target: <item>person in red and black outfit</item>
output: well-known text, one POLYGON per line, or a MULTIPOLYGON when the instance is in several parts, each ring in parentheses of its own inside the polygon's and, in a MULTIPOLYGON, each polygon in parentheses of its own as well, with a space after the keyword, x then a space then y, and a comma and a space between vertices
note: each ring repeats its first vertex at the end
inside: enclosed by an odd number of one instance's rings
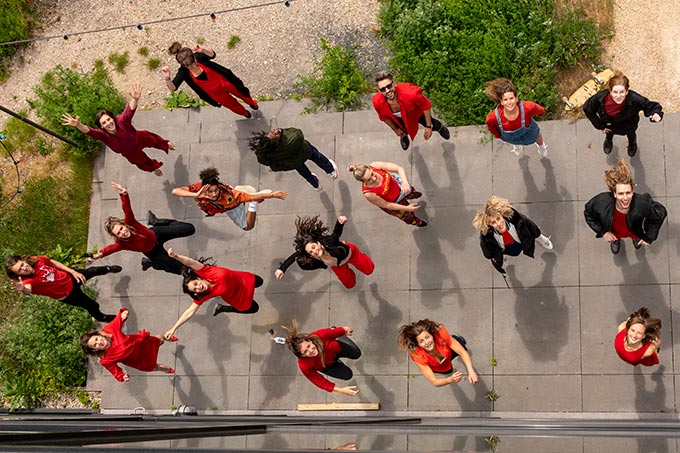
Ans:
POLYGON ((236 98, 243 100, 251 109, 258 110, 259 106, 251 96, 249 90, 238 77, 234 75, 232 71, 212 61, 216 55, 213 50, 196 44, 194 48, 182 47, 180 43, 174 42, 169 49, 170 55, 175 55, 176 59, 181 66, 173 80, 170 76, 170 69, 166 66, 161 69, 168 89, 174 92, 178 89, 182 82, 186 82, 202 100, 215 107, 224 106, 237 114, 250 119, 253 115, 241 105, 236 98))
POLYGON ((503 269, 504 255, 517 256, 523 253, 527 256, 534 258, 535 245, 536 241, 546 249, 551 250, 553 245, 550 239, 541 233, 541 229, 527 217, 515 210, 507 199, 502 198, 492 195, 483 208, 477 212, 473 221, 473 225, 480 233, 480 244, 484 257, 491 260, 493 267, 503 274, 507 272, 503 269))
POLYGON ((659 364, 658 352, 661 342, 660 332, 661 330, 661 322, 659 319, 651 318, 648 310, 645 306, 630 315, 629 318, 618 326, 618 333, 615 338, 614 343, 615 350, 617 354, 622 360, 635 366, 640 364, 644 366, 651 366, 659 364))
POLYGON ((95 319, 100 322, 111 322, 116 316, 102 313, 98 303, 82 292, 80 286, 92 277, 102 275, 121 272, 122 268, 118 266, 95 266, 83 269, 72 269, 65 265, 46 256, 21 256, 16 255, 6 258, 5 269, 8 276, 12 280, 13 289, 26 295, 30 294, 49 297, 67 304, 85 309, 95 319))
POLYGON ((667 215, 667 211, 663 205, 653 200, 650 194, 638 194, 633 192, 634 183, 630 168, 622 158, 618 164, 610 170, 605 171, 604 180, 610 191, 598 194, 586 203, 585 210, 585 219, 590 228, 595 232, 597 238, 602 238, 610 243, 610 248, 613 254, 619 253, 622 238, 631 238, 636 249, 644 245, 648 246, 657 239, 661 227, 667 215))
POLYGON ((148 221, 152 228, 147 228, 136 220, 132 210, 127 188, 115 182, 111 182, 112 187, 120 191, 120 195, 124 218, 108 217, 105 223, 105 228, 109 234, 117 239, 114 243, 105 247, 91 256, 92 260, 101 258, 122 250, 142 252, 145 256, 142 260, 142 270, 146 270, 150 267, 170 273, 180 275, 183 268, 181 264, 169 257, 164 247, 165 242, 177 238, 190 236, 195 233, 195 227, 190 223, 169 219, 158 219, 150 210, 148 221))
POLYGON ((382 70, 375 78, 379 92, 373 96, 372 102, 380 120, 389 126, 399 138, 403 150, 407 150, 411 140, 415 139, 418 131, 418 124, 424 126, 423 139, 429 140, 433 131, 437 131, 446 141, 450 138, 450 133, 445 124, 431 115, 431 101, 423 95, 421 88, 409 83, 394 83, 392 74, 382 70))
POLYGON ((584 112, 595 128, 605 133, 603 148, 605 154, 610 154, 613 148, 613 135, 626 135, 628 139, 627 153, 631 158, 637 153, 638 149, 636 138, 636 132, 639 121, 639 112, 642 111, 646 117, 649 117, 650 122, 660 122, 663 117, 662 106, 657 102, 651 101, 643 96, 629 89, 629 79, 620 71, 616 71, 614 76, 608 81, 607 88, 597 93, 587 100, 583 107, 584 112))
POLYGON ((321 375, 323 374, 347 381, 353 377, 353 371, 338 359, 342 358, 357 359, 361 356, 360 348, 348 337, 354 333, 350 326, 334 327, 318 330, 308 334, 298 334, 298 325, 294 320, 291 327, 283 327, 289 333, 285 340, 289 348, 298 358, 298 365, 305 377, 318 387, 328 392, 336 392, 355 397, 359 391, 356 386, 339 387, 321 375))
POLYGON ((131 99, 122 114, 116 116, 108 110, 102 110, 97 113, 94 119, 95 124, 101 129, 93 129, 85 125, 81 124, 78 115, 74 119, 68 112, 62 115, 63 125, 75 127, 82 132, 95 139, 101 141, 113 151, 121 155, 142 170, 153 173, 158 176, 163 176, 160 168, 164 163, 150 158, 143 150, 147 148, 155 148, 163 150, 167 154, 169 150, 175 150, 175 145, 157 134, 144 130, 136 130, 132 124, 132 119, 136 111, 138 101, 141 96, 141 86, 134 82, 130 93, 131 99))

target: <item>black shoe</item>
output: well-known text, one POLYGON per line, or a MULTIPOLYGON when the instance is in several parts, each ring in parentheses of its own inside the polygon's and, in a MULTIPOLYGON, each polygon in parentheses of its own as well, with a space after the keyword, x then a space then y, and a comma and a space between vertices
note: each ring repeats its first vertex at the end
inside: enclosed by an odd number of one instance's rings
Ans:
POLYGON ((428 224, 425 220, 419 219, 415 225, 418 227, 426 227, 428 224))
POLYGON ((612 139, 606 137, 603 143, 603 149, 604 153, 608 155, 609 154, 612 152, 613 148, 613 143, 612 139))
POLYGON ((157 224, 158 223, 158 219, 156 215, 151 211, 149 209, 147 216, 147 223, 149 226, 153 226, 157 224))
POLYGON ((114 266, 106 266, 107 273, 118 273, 122 271, 122 267, 117 265, 112 265, 114 266))
POLYGON ((630 157, 634 157, 638 151, 638 147, 636 143, 629 143, 627 149, 627 153, 629 156, 630 157))
POLYGON ((217 316, 220 313, 224 312, 226 313, 233 312, 233 308, 231 306, 218 303, 215 307, 213 312, 213 316, 217 316))
POLYGON ((611 241, 610 244, 610 248, 612 253, 614 254, 618 254, 620 250, 621 242, 620 240, 615 240, 617 241, 611 241))
POLYGON ((443 139, 448 140, 450 139, 450 133, 447 127, 442 123, 440 128, 438 131, 438 132, 441 136, 443 139))
POLYGON ((400 140, 401 146, 404 151, 408 150, 409 144, 410 146, 410 140, 408 136, 409 135, 405 135, 400 138, 400 140))
POLYGON ((151 266, 152 268, 152 261, 149 259, 145 257, 141 259, 142 270, 144 271, 148 270, 151 266))
POLYGON ((467 342, 465 338, 461 336, 455 335, 450 335, 459 342, 463 348, 467 350, 466 343, 467 345, 467 342))
POLYGON ((632 240, 634 247, 636 250, 641 248, 642 246, 641 240, 637 239, 639 240, 632 240))
POLYGON ((109 323, 113 321, 116 317, 116 315, 104 315, 103 319, 99 322, 108 323, 109 323))
POLYGON ((248 106, 253 110, 258 110, 259 108, 259 107, 257 104, 253 106, 251 105, 248 106))
POLYGON ((412 191, 408 196, 407 194, 406 199, 417 199, 421 197, 422 197, 422 193, 418 191, 412 191))
POLYGON ((249 112, 245 112, 248 114, 244 116, 247 118, 248 119, 252 118, 252 114, 249 112))

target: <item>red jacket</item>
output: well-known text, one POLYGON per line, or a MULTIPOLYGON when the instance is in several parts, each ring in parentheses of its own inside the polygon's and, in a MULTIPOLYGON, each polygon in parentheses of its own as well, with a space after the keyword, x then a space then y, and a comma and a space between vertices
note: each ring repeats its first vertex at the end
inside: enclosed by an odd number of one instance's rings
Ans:
POLYGON ((132 210, 128 193, 120 194, 122 207, 124 214, 124 220, 126 224, 134 229, 134 233, 126 240, 118 239, 113 243, 100 250, 101 256, 107 256, 121 250, 128 250, 141 252, 145 253, 151 251, 155 246, 157 242, 156 234, 151 230, 137 221, 132 210))
POLYGON ((372 99, 373 106, 378 114, 380 120, 384 122, 390 119, 400 126, 404 125, 409 136, 414 139, 418 131, 418 122, 424 111, 431 109, 431 102, 422 93, 422 88, 409 83, 396 83, 397 100, 400 107, 401 119, 395 116, 390 107, 387 101, 381 93, 376 93, 372 99))
POLYGON ((341 349, 340 345, 336 339, 346 334, 346 331, 341 327, 316 330, 308 335, 320 337, 324 347, 324 359, 325 363, 322 363, 320 354, 314 357, 298 357, 298 365, 303 374, 313 383, 318 387, 329 392, 334 391, 335 385, 318 372, 331 365, 335 362, 337 356, 341 349))

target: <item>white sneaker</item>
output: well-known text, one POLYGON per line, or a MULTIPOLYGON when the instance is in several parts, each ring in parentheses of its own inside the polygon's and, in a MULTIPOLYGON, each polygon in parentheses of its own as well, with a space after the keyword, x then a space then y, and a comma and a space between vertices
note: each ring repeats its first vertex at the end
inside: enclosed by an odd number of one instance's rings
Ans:
POLYGON ((513 143, 511 150, 512 153, 519 157, 522 150, 522 146, 520 145, 514 145, 513 143))
POLYGON ((536 239, 540 245, 549 250, 553 250, 553 245, 549 237, 543 236, 545 235, 541 235, 536 239))
POLYGON ((538 149, 537 149, 539 156, 546 157, 547 157, 548 151, 548 146, 544 141, 543 145, 536 145, 538 149))
POLYGON ((321 192, 323 189, 321 185, 320 181, 318 177, 315 173, 312 172, 311 174, 317 179, 318 183, 318 187, 314 188, 317 192, 321 192))
POLYGON ((333 180, 337 179, 339 175, 339 171, 337 166, 333 159, 328 159, 332 165, 333 166, 333 170, 330 174, 330 175, 333 180))

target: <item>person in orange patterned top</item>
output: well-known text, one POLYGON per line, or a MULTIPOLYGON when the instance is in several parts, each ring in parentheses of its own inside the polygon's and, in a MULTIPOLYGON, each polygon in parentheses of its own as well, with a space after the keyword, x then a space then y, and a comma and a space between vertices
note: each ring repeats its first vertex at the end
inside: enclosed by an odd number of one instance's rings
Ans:
POLYGON ((366 199, 387 213, 400 219, 408 224, 423 227, 427 226, 427 222, 416 216, 414 211, 421 207, 416 203, 410 204, 408 200, 420 198, 422 194, 409 184, 404 168, 394 163, 384 162, 373 162, 369 165, 357 163, 349 164, 348 169, 358 181, 362 181, 362 190, 366 199))
POLYGON ((421 373, 429 382, 438 387, 460 382, 463 374, 459 371, 453 372, 452 360, 459 355, 467 369, 468 381, 473 384, 477 383, 478 377, 474 369, 470 356, 467 351, 465 338, 458 336, 451 336, 445 327, 428 319, 424 319, 408 325, 404 325, 399 328, 398 341, 400 350, 408 349, 410 358, 416 363, 421 373), (449 375, 445 377, 437 377, 436 374, 449 375))

